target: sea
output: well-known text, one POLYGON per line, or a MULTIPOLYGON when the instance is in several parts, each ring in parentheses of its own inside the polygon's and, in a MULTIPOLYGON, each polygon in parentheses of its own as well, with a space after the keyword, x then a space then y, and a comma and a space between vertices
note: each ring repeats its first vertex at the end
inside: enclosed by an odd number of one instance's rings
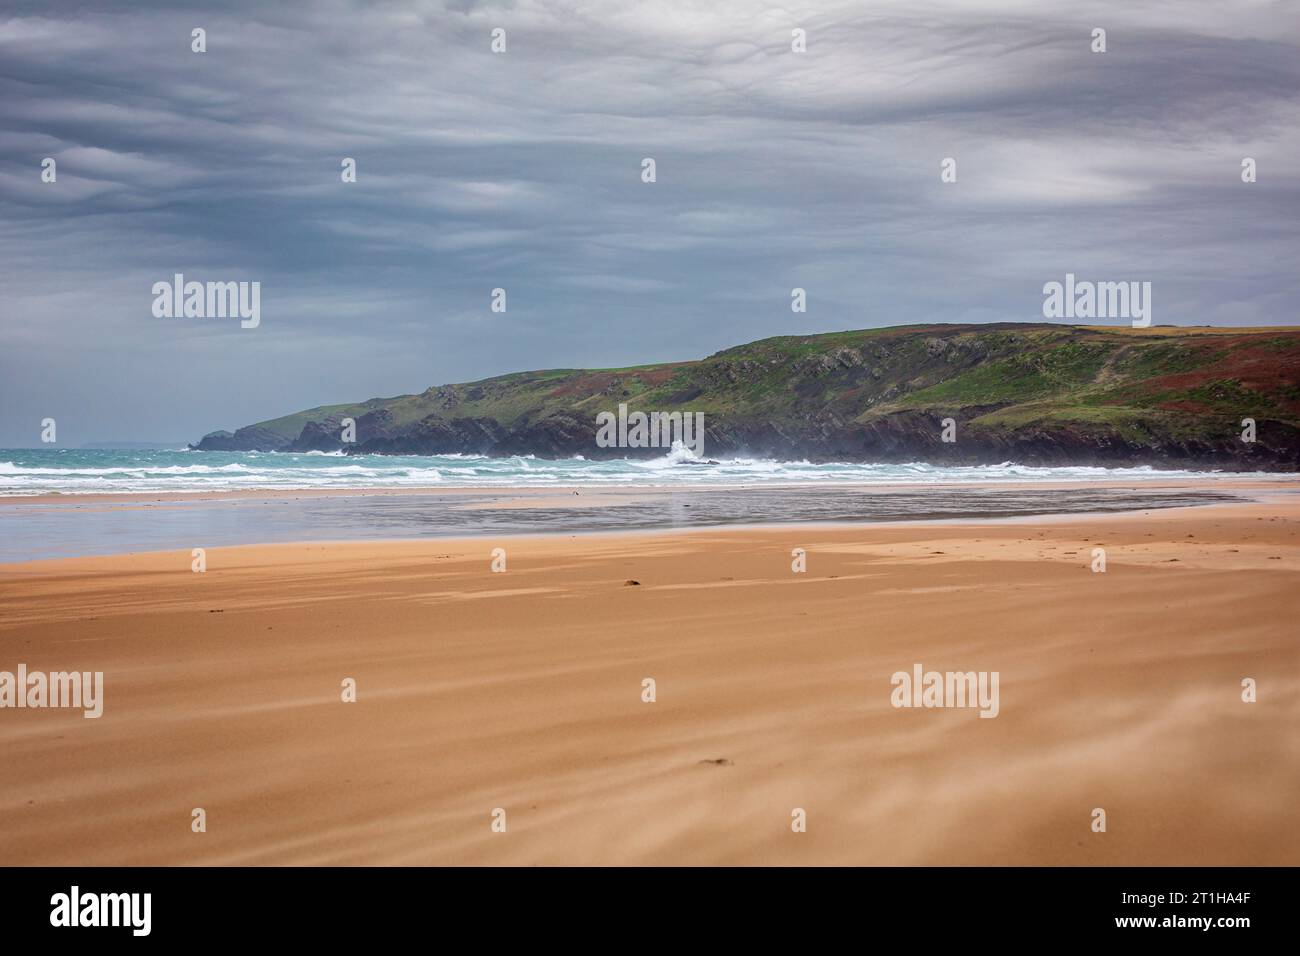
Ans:
POLYGON ((746 458, 699 461, 680 447, 660 458, 639 460, 548 459, 467 455, 413 456, 198 452, 181 449, 136 450, 0 449, 0 565, 39 559, 269 543, 686 530, 735 526, 1000 519, 1049 514, 1104 513, 1174 507, 1241 499, 1231 473, 1133 468, 1058 467, 1034 468, 1015 464, 945 467, 925 464, 819 463, 746 458), (1167 485, 1176 479, 1201 479, 1192 487, 1167 485), (199 492, 182 498, 158 497, 164 492, 199 492), (127 496, 110 502, 92 496, 97 493, 127 496), (356 494, 316 494, 317 489, 350 491, 356 494), (254 492, 235 497, 200 493, 254 492))
POLYGON ((426 456, 347 455, 341 453, 203 452, 180 449, 138 450, 0 449, 0 496, 140 492, 326 489, 562 487, 566 486, 651 487, 684 485, 869 484, 980 482, 1137 481, 1226 477, 1231 473, 1156 469, 1148 467, 1030 467, 1011 463, 951 467, 926 464, 818 463, 752 458, 700 459, 681 447, 655 459, 590 460, 580 457, 551 460, 527 456, 494 457, 461 454, 426 456))

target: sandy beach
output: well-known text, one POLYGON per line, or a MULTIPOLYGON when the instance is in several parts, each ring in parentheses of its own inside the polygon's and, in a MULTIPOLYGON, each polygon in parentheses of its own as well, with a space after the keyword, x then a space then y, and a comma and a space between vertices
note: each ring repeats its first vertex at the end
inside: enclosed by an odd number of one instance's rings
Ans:
POLYGON ((203 574, 184 551, 0 565, 0 669, 104 671, 104 716, 36 708, 0 710, 0 858, 10 864, 1300 864, 1293 798, 1300 790, 1299 507, 1276 500, 1132 514, 1004 521, 400 542, 319 543, 210 549, 203 574), (891 706, 891 673, 924 668, 1000 672, 1000 713, 990 720, 969 709, 910 709, 891 706), (1258 681, 1258 703, 1241 701, 1244 677, 1258 681), (1093 808, 1106 810, 1107 832, 1091 832, 1093 808), (1106 549, 1107 572, 1091 571, 1094 547, 1106 549), (490 570, 494 547, 506 549, 507 571, 490 570), (807 833, 791 832, 793 809, 806 811, 807 833), (806 550, 807 572, 791 572, 794 548, 806 550), (207 832, 191 832, 193 809, 206 811, 207 832), (357 701, 341 700, 344 679, 356 680, 357 701), (642 702, 644 678, 655 680, 655 702, 642 702), (492 830, 495 809, 505 810, 506 832, 492 830))

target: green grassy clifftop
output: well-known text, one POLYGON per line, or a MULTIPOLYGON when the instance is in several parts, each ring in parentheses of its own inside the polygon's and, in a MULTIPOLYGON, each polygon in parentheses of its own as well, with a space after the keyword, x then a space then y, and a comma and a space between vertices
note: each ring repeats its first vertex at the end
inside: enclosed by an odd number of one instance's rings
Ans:
POLYGON ((343 450, 353 453, 435 454, 448 452, 603 457, 662 454, 662 449, 602 449, 595 446, 596 415, 625 402, 631 411, 703 412, 706 426, 706 454, 864 461, 997 462, 1008 460, 1037 464, 1195 464, 1248 469, 1295 469, 1300 463, 1300 329, 1117 328, 1042 324, 914 326, 770 338, 725 350, 702 360, 612 369, 520 372, 469 383, 433 387, 419 394, 315 408, 204 438, 196 448, 236 450, 343 450), (957 422, 957 442, 941 442, 941 420, 957 422), (1256 420, 1257 442, 1242 442, 1242 418, 1256 420), (356 443, 341 442, 343 418, 356 420, 356 443))

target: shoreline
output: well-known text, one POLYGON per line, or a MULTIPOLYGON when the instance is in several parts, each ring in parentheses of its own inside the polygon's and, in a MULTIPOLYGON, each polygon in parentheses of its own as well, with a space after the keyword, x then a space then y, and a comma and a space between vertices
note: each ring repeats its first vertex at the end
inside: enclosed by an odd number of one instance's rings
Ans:
POLYGON ((604 495, 656 495, 685 492, 706 493, 710 491, 848 489, 882 491, 958 487, 967 488, 1064 490, 1078 488, 1122 488, 1140 490, 1201 488, 1206 485, 1269 490, 1300 490, 1300 474, 1292 475, 1226 473, 1220 476, 1177 478, 1117 478, 1036 480, 1032 479, 911 481, 891 480, 878 482, 846 481, 784 482, 688 482, 652 485, 614 484, 607 485, 575 484, 548 486, 515 485, 386 487, 236 489, 205 490, 42 493, 30 495, 0 495, 0 505, 95 504, 136 504, 154 502, 343 497, 422 496, 434 495, 514 495, 520 497, 571 496, 574 492, 595 498, 604 495))
MULTIPOLYGON (((487 544, 540 543, 564 541, 639 540, 705 535, 798 534, 804 532, 852 533, 869 529, 922 531, 949 528, 966 532, 1038 525, 1051 528, 1067 522, 1087 523, 1103 521, 1181 520, 1192 517, 1229 517, 1245 508, 1275 504, 1273 500, 1242 499, 1235 501, 1215 501, 1199 504, 1111 511, 1052 512, 994 517, 942 517, 863 521, 800 521, 673 527, 620 528, 589 530, 488 533, 419 537, 363 538, 329 538, 239 543, 205 547, 207 554, 230 552, 266 552, 269 560, 313 550, 344 549, 363 546, 377 549, 430 546, 479 551, 487 544)), ((110 563, 123 559, 182 556, 187 563, 191 553, 185 549, 163 548, 0 562, 0 584, 8 573, 62 571, 65 565, 89 568, 108 563, 102 570, 114 571, 110 563)))
POLYGON ((106 495, 91 501, 66 498, 0 502, 0 568, 37 560, 282 543, 488 539, 725 529, 851 528, 863 525, 970 523, 1038 516, 1062 521, 1072 516, 1110 515, 1267 502, 1284 504, 1300 495, 1300 482, 1258 480, 1181 480, 1167 481, 984 482, 815 485, 680 486, 641 488, 519 488, 485 491, 476 488, 388 491, 337 489, 295 492, 174 493, 160 496, 106 495))

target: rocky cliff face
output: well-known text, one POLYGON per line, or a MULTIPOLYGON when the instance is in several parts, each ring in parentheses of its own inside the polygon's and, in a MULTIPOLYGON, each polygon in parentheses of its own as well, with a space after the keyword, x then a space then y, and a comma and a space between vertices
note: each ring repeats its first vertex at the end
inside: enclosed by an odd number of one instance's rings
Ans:
POLYGON ((1300 466, 1300 330, 1112 329, 1042 324, 908 327, 761 340, 697 361, 611 370, 557 370, 514 374, 472 383, 431 388, 417 395, 320 408, 204 437, 195 447, 207 450, 341 450, 351 453, 647 457, 663 455, 663 448, 599 448, 595 416, 625 403, 631 411, 703 412, 706 455, 887 462, 1151 465, 1293 470, 1300 466), (344 419, 355 421, 356 442, 342 441, 344 419), (1255 442, 1242 441, 1243 419, 1254 420, 1255 442), (947 419, 956 441, 942 440, 947 419))

